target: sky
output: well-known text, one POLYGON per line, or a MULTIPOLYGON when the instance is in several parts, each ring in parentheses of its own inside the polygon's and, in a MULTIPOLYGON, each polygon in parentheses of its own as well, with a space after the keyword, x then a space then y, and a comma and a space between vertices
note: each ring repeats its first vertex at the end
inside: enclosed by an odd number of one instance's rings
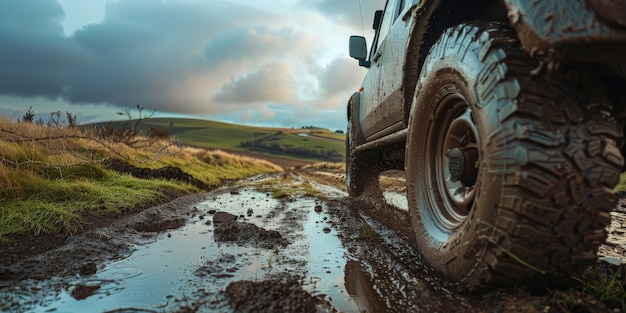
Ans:
POLYGON ((52 111, 70 112, 76 115, 79 124, 120 119, 116 113, 130 108, 135 115, 137 103, 145 108, 144 113, 155 111, 155 117, 164 116, 201 118, 250 125, 281 127, 317 126, 335 130, 346 129, 346 103, 352 93, 358 89, 366 71, 347 55, 349 35, 364 35, 371 41, 373 12, 384 7, 384 0, 360 0, 364 17, 361 21, 359 0, 39 0, 0 0, 0 116, 19 119, 31 105, 36 118, 47 119, 52 111))

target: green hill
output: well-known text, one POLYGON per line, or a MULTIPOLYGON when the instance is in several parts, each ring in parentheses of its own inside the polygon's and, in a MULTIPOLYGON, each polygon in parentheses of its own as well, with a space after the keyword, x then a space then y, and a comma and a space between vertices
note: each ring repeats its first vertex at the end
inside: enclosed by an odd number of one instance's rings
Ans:
MULTIPOLYGON (((267 156, 276 157, 307 162, 342 162, 345 157, 345 135, 334 133, 326 129, 309 128, 303 129, 269 128, 240 125, 199 119, 167 118, 153 118, 141 121, 139 129, 145 133, 151 127, 166 131, 173 137, 187 145, 210 148, 255 155, 260 157, 267 156)), ((116 128, 121 128, 129 121, 114 121, 112 125, 116 128)), ((109 122, 90 124, 89 126, 105 127, 109 122)))

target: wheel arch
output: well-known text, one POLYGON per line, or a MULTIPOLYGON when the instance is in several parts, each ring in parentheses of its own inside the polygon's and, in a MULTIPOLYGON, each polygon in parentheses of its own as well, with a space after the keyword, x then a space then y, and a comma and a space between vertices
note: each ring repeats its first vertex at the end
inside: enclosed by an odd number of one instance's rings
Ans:
POLYGON ((428 2, 417 11, 416 22, 409 41, 405 63, 404 82, 405 86, 404 93, 405 103, 403 120, 405 128, 408 124, 408 120, 415 91, 417 82, 427 55, 431 48, 447 28, 474 20, 507 22, 507 11, 505 5, 498 0, 460 1, 454 1, 434 0, 428 2))
MULTIPOLYGON (((358 113, 359 115, 360 106, 361 94, 360 92, 356 92, 354 93, 353 93, 348 102, 347 109, 347 117, 348 123, 352 118, 360 119, 358 113)), ((362 130, 360 126, 360 121, 356 121, 355 126, 357 127, 356 131, 360 134, 363 135, 362 130)), ((360 142, 357 144, 361 144, 364 142, 360 142)))

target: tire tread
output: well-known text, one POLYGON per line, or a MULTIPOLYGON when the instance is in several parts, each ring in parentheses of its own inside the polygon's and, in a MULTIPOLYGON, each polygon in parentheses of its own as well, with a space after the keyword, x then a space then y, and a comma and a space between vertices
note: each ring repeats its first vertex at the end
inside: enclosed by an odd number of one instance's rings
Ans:
MULTIPOLYGON (((609 211, 616 205, 616 197, 612 190, 619 180, 624 161, 619 148, 624 136, 618 123, 612 116, 612 106, 606 90, 592 73, 574 69, 546 72, 534 77, 529 69, 536 69, 541 64, 528 56, 522 48, 513 28, 505 24, 477 22, 448 29, 444 34, 445 39, 435 44, 426 61, 442 58, 453 51, 464 58, 470 50, 476 53, 483 67, 476 75, 474 89, 478 109, 494 112, 491 131, 484 139, 488 147, 482 158, 482 167, 493 177, 502 177, 500 200, 496 206, 497 216, 493 225, 482 223, 467 244, 465 259, 477 258, 475 264, 460 281, 453 283, 460 289, 478 289, 488 285, 512 284, 520 280, 532 280, 545 273, 558 274, 581 270, 596 261, 597 248, 606 238, 605 228, 610 221, 609 211)), ((412 225, 421 225, 416 212, 410 214, 412 225)), ((407 190, 415 190, 416 186, 410 185, 407 190)))
MULTIPOLYGON (((538 65, 523 52, 514 32, 508 26, 491 24, 479 40, 488 49, 484 58, 490 64, 484 68, 491 69, 480 78, 483 83, 477 91, 482 100, 493 96, 498 99, 499 122, 503 126, 491 136, 496 150, 503 148, 490 159, 503 173, 505 184, 501 201, 497 234, 507 234, 495 240, 502 249, 506 249, 532 266, 548 273, 558 273, 581 270, 595 262, 598 247, 606 238, 605 227, 610 221, 609 211, 617 203, 612 189, 618 181, 624 161, 617 145, 623 138, 617 123, 610 115, 610 101, 601 87, 589 82, 592 78, 574 70, 565 74, 557 73, 552 76, 532 77, 527 68, 538 65), (512 92, 517 92, 516 101, 509 101, 512 92), (513 152, 508 146, 515 147, 513 152)), ((529 279, 541 274, 512 259, 506 254, 494 253, 489 266, 479 266, 476 279, 468 279, 471 288, 496 278, 510 282, 522 279, 529 279)))

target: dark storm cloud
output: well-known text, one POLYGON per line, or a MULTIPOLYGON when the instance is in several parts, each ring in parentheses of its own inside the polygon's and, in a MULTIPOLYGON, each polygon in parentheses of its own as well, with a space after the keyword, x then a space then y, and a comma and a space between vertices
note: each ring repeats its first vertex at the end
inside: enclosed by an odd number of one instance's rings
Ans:
MULTIPOLYGON (((198 95, 191 99, 184 87, 195 75, 210 75, 210 63, 204 56, 204 48, 219 32, 239 26, 237 21, 255 23, 272 17, 252 9, 225 2, 198 2, 141 0, 107 2, 105 19, 101 23, 89 25, 77 31, 70 37, 65 36, 61 23, 65 14, 56 0, 1 0, 0 6, 0 94, 28 97, 44 96, 50 98, 62 98, 74 103, 107 103, 125 106, 133 106, 138 103, 160 111, 173 111, 185 113, 206 113, 212 110, 209 103, 202 107, 198 95)), ((207 89, 204 101, 208 102, 211 94, 207 89)))
POLYGON ((32 0, 28 1, 20 0, 2 0, 0 3, 0 29, 16 32, 23 34, 29 33, 34 34, 43 34, 61 36, 64 34, 63 28, 60 23, 64 19, 65 15, 61 6, 54 0, 32 0))
MULTIPOLYGON (((134 107, 136 103, 163 113, 170 112, 199 115, 235 116, 244 113, 254 119, 258 117, 278 124, 289 116, 300 116, 304 107, 311 120, 321 110, 344 110, 343 105, 363 76, 355 61, 340 56, 337 47, 344 44, 350 34, 360 32, 360 17, 357 1, 307 1, 296 7, 283 7, 272 4, 267 10, 257 2, 255 8, 244 2, 209 0, 127 0, 107 1, 104 20, 87 25, 68 36, 63 29, 64 11, 55 0, 0 0, 0 96, 5 95, 2 105, 12 107, 8 97, 35 102, 46 110, 62 103, 68 107, 78 105, 91 114, 95 107, 113 111, 117 107, 134 107), (56 101, 36 101, 40 97, 56 101)), ((366 13, 369 0, 362 0, 366 13)))
POLYGON ((69 75, 67 80, 71 88, 66 95, 71 102, 107 102, 126 106, 138 103, 160 111, 175 111, 185 113, 205 113, 210 111, 208 104, 201 106, 198 99, 192 101, 184 95, 184 85, 189 76, 207 71, 208 63, 202 57, 204 45, 222 29, 234 26, 233 20, 227 17, 236 11, 239 16, 254 16, 253 11, 235 6, 226 6, 222 3, 213 3, 209 6, 196 3, 182 2, 164 2, 148 0, 113 2, 107 3, 106 18, 102 23, 88 26, 76 32, 74 38, 80 45, 93 54, 93 59, 83 70, 69 75))
POLYGON ((3 0, 0 5, 0 94, 4 94, 20 96, 39 96, 54 98, 63 93, 65 74, 72 69, 86 56, 78 45, 64 37, 63 29, 60 23, 64 16, 63 9, 53 0, 35 0, 31 1, 13 0, 3 0))

